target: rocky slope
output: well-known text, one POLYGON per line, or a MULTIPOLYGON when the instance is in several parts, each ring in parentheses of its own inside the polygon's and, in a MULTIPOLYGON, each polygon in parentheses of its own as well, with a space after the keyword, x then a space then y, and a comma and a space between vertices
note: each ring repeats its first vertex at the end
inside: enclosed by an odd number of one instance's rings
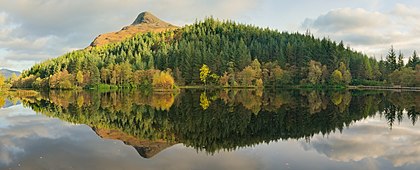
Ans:
POLYGON ((91 43, 90 47, 93 47, 102 46, 106 44, 118 42, 131 37, 139 33, 154 32, 162 32, 166 30, 175 29, 180 28, 178 27, 163 21, 158 18, 152 14, 148 12, 141 12, 132 24, 128 26, 124 27, 119 31, 117 32, 113 32, 102 34, 95 38, 95 40, 91 43))

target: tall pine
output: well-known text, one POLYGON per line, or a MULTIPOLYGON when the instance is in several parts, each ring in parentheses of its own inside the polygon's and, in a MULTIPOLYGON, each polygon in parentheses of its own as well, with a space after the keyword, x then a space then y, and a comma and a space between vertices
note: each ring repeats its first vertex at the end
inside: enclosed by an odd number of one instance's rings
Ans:
POLYGON ((396 70, 397 68, 396 53, 393 46, 391 46, 391 48, 388 53, 386 60, 386 65, 388 73, 390 73, 396 70))
POLYGON ((403 57, 404 59, 404 57, 401 51, 399 51, 398 60, 397 69, 400 70, 401 70, 402 67, 404 67, 403 57))
POLYGON ((412 56, 409 60, 406 66, 411 68, 414 69, 415 69, 416 65, 419 64, 420 64, 420 60, 418 56, 416 51, 414 51, 412 56))

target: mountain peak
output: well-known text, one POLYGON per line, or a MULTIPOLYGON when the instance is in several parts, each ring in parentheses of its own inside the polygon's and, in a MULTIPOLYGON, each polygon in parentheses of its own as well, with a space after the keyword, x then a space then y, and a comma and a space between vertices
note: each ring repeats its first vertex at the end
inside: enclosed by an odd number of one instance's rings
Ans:
POLYGON ((139 14, 135 20, 131 25, 136 25, 144 23, 159 23, 164 22, 158 18, 151 13, 146 11, 147 12, 143 12, 139 14))
POLYGON ((172 29, 178 29, 178 27, 163 21, 158 18, 149 12, 144 12, 140 13, 132 24, 128 26, 123 27, 120 31, 116 32, 113 32, 102 34, 95 38, 95 40, 91 43, 90 47, 94 47, 101 46, 106 44, 118 42, 122 41, 139 33, 153 32, 156 33, 161 32, 172 29))

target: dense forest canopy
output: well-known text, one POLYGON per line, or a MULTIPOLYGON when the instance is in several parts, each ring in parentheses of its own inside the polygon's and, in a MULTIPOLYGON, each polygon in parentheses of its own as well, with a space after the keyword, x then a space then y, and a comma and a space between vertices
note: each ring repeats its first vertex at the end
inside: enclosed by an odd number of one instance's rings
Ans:
POLYGON ((205 84, 227 86, 263 86, 300 84, 319 85, 340 85, 353 84, 378 85, 389 84, 409 86, 415 86, 420 84, 420 74, 419 59, 415 51, 406 66, 402 61, 402 53, 398 56, 392 47, 385 61, 378 61, 359 52, 352 51, 349 47, 345 47, 343 42, 338 43, 325 38, 319 39, 310 34, 290 33, 256 27, 256 26, 240 24, 230 21, 219 21, 212 18, 208 18, 203 21, 174 30, 170 30, 159 33, 143 33, 118 43, 71 52, 60 57, 37 64, 23 73, 22 77, 13 82, 14 87, 57 88, 95 87, 102 84, 124 87, 136 87, 173 88, 175 83, 179 85, 200 85, 205 84), (200 77, 200 71, 205 66, 209 75, 204 77, 200 77))

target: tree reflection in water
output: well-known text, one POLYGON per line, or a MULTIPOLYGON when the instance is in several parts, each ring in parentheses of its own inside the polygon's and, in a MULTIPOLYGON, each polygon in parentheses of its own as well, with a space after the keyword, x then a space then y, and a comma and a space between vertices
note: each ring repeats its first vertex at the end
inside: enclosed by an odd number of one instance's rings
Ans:
POLYGON ((234 150, 240 147, 251 146, 272 141, 304 138, 308 140, 315 134, 321 134, 326 135, 333 132, 340 131, 357 121, 379 114, 387 119, 390 129, 397 122, 401 122, 404 117, 409 118, 414 125, 418 119, 420 112, 420 92, 360 91, 301 91, 297 90, 283 91, 241 90, 216 90, 212 91, 184 90, 180 94, 164 93, 120 92, 109 92, 103 93, 87 91, 52 91, 40 93, 36 95, 11 95, 15 102, 17 97, 26 106, 31 108, 37 112, 69 122, 89 125, 100 137, 121 140, 130 145, 134 146, 143 157, 150 157, 162 150, 176 143, 181 143, 199 150, 203 150, 211 154, 221 150, 234 150))

